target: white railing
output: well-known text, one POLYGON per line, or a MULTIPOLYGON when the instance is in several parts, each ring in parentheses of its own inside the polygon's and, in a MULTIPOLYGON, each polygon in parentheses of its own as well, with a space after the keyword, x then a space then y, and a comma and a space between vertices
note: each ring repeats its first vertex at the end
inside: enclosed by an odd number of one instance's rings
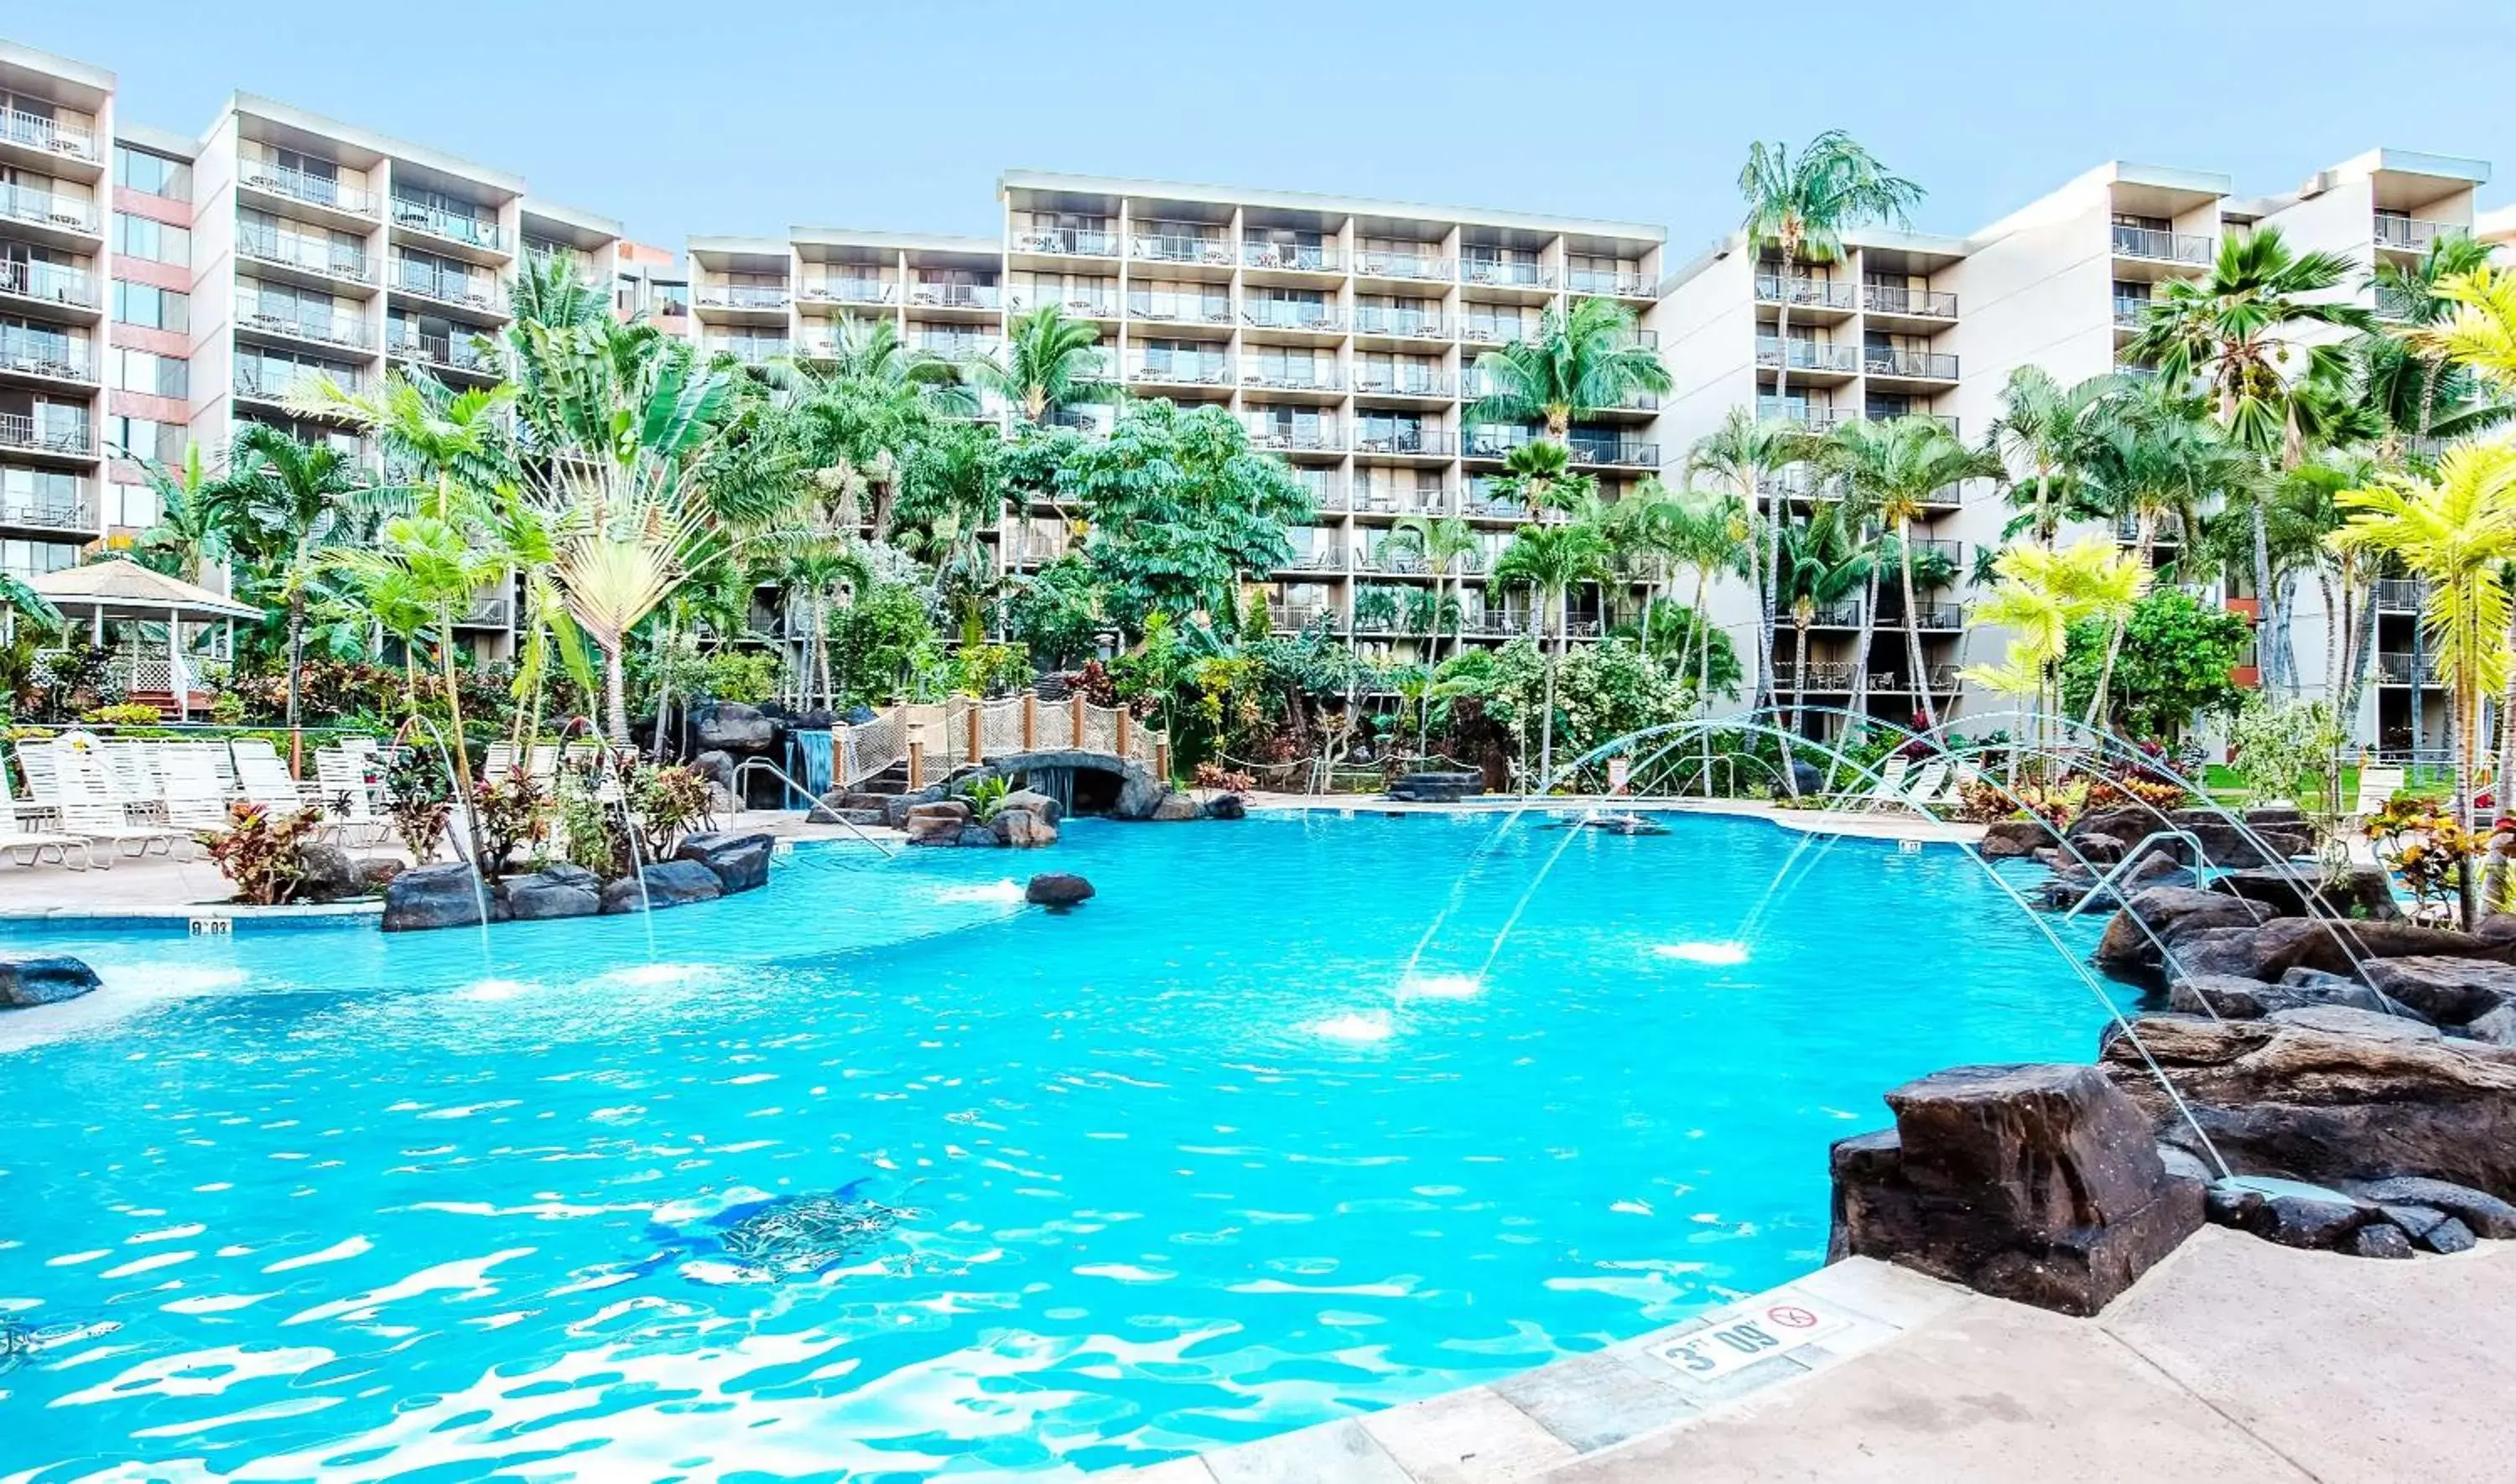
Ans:
POLYGON ((14 143, 93 162, 99 159, 93 126, 37 114, 11 106, 0 112, 0 136, 14 143))
POLYGON ((833 785, 848 789, 910 762, 913 750, 925 778, 940 778, 960 767, 1033 752, 1084 750, 1124 758, 1152 768, 1160 765, 1168 734, 1140 723, 1129 714, 1082 699, 1045 700, 1027 694, 989 699, 954 697, 941 704, 912 704, 890 707, 865 723, 833 725, 833 785))

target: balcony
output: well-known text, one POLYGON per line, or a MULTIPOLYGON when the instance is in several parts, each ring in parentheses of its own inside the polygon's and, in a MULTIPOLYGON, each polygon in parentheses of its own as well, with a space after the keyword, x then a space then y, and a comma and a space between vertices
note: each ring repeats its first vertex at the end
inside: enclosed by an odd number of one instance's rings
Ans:
POLYGON ((1335 453, 1344 451, 1339 429, 1332 422, 1321 422, 1316 425, 1253 422, 1246 425, 1251 447, 1260 450, 1285 452, 1335 453))
POLYGON ((1813 661, 1803 666, 1787 661, 1777 661, 1773 666, 1773 680, 1777 688, 1786 691, 1825 693, 1849 692, 1853 687, 1855 666, 1849 661, 1813 661))
POLYGON ((830 278, 818 282, 807 283, 796 297, 804 303, 833 303, 850 305, 888 306, 898 302, 899 285, 891 280, 875 278, 830 278))
POLYGON ((1450 259, 1412 253, 1367 251, 1356 255, 1355 271, 1362 276, 1425 281, 1448 282, 1453 278, 1454 265, 1450 259))
POLYGON ((1341 333, 1343 321, 1339 308, 1331 304, 1313 305, 1286 301, 1260 300, 1244 303, 1241 311, 1242 323, 1251 327, 1306 331, 1328 334, 1341 333))
POLYGON ((278 365, 242 357, 233 366, 234 389, 236 395, 278 403, 311 392, 319 382, 325 381, 346 393, 356 394, 365 390, 366 378, 353 367, 324 365, 278 365))
POLYGON ((1349 491, 1340 481, 1322 481, 1306 485, 1316 512, 1322 515, 1344 513, 1349 507, 1349 491))
POLYGON ((1864 368, 1868 375, 1921 380, 1953 381, 1958 379, 1959 358, 1952 354, 1867 346, 1863 354, 1864 368))
POLYGON ((11 107, 0 110, 0 142, 92 164, 102 162, 102 154, 93 126, 52 118, 11 107))
POLYGON ((1066 228, 1050 228, 1019 231, 1015 234, 1013 250, 1020 254, 1099 258, 1113 258, 1117 256, 1116 237, 1108 231, 1066 228))
POLYGON ((1463 502, 1464 513, 1473 517, 1527 521, 1534 515, 1531 507, 1525 501, 1485 492, 1472 485, 1463 502))
POLYGON ((1464 437, 1463 452, 1466 457, 1477 459, 1503 459, 1512 449, 1531 443, 1537 436, 1530 428, 1511 425, 1488 425, 1469 430, 1464 437))
POLYGON ((1356 496, 1354 508, 1358 513, 1392 515, 1439 513, 1447 507, 1447 497, 1446 491, 1381 483, 1363 485, 1356 496))
POLYGON ((74 494, 69 499, 38 498, 31 495, 0 496, 0 526, 58 531, 93 531, 98 529, 93 496, 85 480, 79 480, 74 494))
POLYGON ((1018 290, 1010 296, 1010 309, 1016 312, 1026 312, 1041 309, 1054 308, 1069 318, 1111 318, 1116 316, 1117 298, 1111 292, 1086 292, 1070 289, 1018 290))
POLYGON ((1311 551, 1297 551, 1277 566, 1276 570, 1288 573, 1343 573, 1346 569, 1346 557, 1343 551, 1333 546, 1328 546, 1311 551))
POLYGON ((709 341, 703 347, 703 352, 710 355, 724 354, 745 365, 759 365, 789 356, 793 347, 789 339, 780 338, 722 338, 709 341))
POLYGON ((454 306, 479 313, 503 317, 494 280, 486 275, 455 274, 435 270, 405 259, 399 259, 388 287, 443 305, 454 306))
POLYGON ((1566 275, 1567 287, 1572 293, 1599 297, 1648 297, 1652 291, 1651 283, 1638 271, 1584 269, 1572 269, 1566 275))
POLYGON ((1464 343, 1496 345, 1507 344, 1523 339, 1533 327, 1531 322, 1517 317, 1505 318, 1471 314, 1463 317, 1459 323, 1458 338, 1464 343))
POLYGON ((253 161, 243 161, 240 167, 239 181, 246 188, 353 216, 372 219, 376 214, 376 196, 366 189, 342 185, 337 179, 253 161))
POLYGON ((91 273, 47 263, 0 261, 0 295, 90 309, 99 308, 96 282, 91 273))
POLYGON ((395 226, 488 252, 504 251, 500 227, 493 222, 397 197, 393 203, 392 221, 395 226))
POLYGON ((2113 301, 2112 317, 2114 326, 2118 329, 2136 331, 2142 328, 2152 301, 2148 299, 2138 299, 2118 297, 2113 301))
POLYGON ((916 341, 916 349, 928 356, 957 364, 965 364, 984 358, 996 358, 1002 350, 1002 342, 995 337, 982 334, 941 334, 928 331, 916 341))
POLYGON ((1443 316, 1438 309, 1380 306, 1357 307, 1354 317, 1354 328, 1357 334, 1420 339, 1443 339, 1445 335, 1443 316))
POLYGON ((93 203, 21 185, 0 185, 0 218, 33 226, 92 235, 97 231, 97 218, 93 203))
POLYGON ((2205 266, 2211 261, 2215 248, 2212 237, 2117 224, 2112 227, 2112 251, 2118 256, 2191 266, 2205 266))
POLYGON ((1542 264, 1531 262, 1504 261, 1470 258, 1460 262, 1460 282, 1471 286, 1501 287, 1552 291, 1557 285, 1557 274, 1542 264))
POLYGON ((908 288, 907 303, 911 309, 954 309, 991 311, 1001 307, 1001 292, 995 284, 914 282, 908 288))
MULTIPOLYGON (((1924 632, 1951 632, 1962 628, 1962 608, 1955 604, 1938 604, 1916 608, 1916 623, 1912 626, 1924 632)), ((1877 626, 1883 630, 1906 628, 1905 618, 1901 612, 1882 613, 1877 626)))
POLYGON ((1855 284, 1797 275, 1760 272, 1755 275, 1754 294, 1759 303, 1853 311, 1860 307, 1860 290, 1855 284))
POLYGON ((1222 237, 1157 232, 1133 234, 1129 240, 1129 256, 1134 259, 1172 264, 1230 267, 1233 261, 1229 245, 1222 237))
POLYGON ((495 378, 504 373, 499 355, 483 350, 467 341, 395 332, 388 337, 388 351, 394 356, 417 361, 436 368, 476 376, 495 378))
POLYGON ((1128 379, 1132 383, 1150 383, 1178 386, 1224 387, 1232 385, 1234 376, 1231 356, 1220 353, 1206 355, 1171 353, 1148 353, 1137 356, 1131 364, 1128 379))
POLYGON ((1759 396, 1755 415, 1761 420, 1786 421, 1800 424, 1812 433, 1824 433, 1846 423, 1859 420, 1858 414, 1850 410, 1820 406, 1770 396, 1759 396))
POLYGON ((2425 584, 2416 580, 2395 579, 2381 579, 2375 583, 2375 596, 2380 611, 2418 612, 2425 608, 2427 596, 2425 584))
POLYGON ((1957 297, 1951 293, 1888 285, 1864 285, 1861 291, 1861 305, 1866 311, 1880 314, 1951 320, 1957 317, 1957 297))
POLYGON ((1354 451, 1359 454, 1404 455, 1447 458, 1456 456, 1457 438, 1446 431, 1402 427, 1396 428, 1364 423, 1355 439, 1354 451))
POLYGON ((2408 322, 2417 318, 2422 309, 2419 295, 2379 283, 2374 292, 2374 311, 2378 318, 2396 322, 2408 322))
POLYGON ((1129 317, 1162 323, 1181 323, 1228 326, 1235 320, 1228 295, 1195 295, 1134 290, 1129 293, 1127 301, 1129 317))
POLYGON ((1953 539, 1917 537, 1909 540, 1908 545, 1917 563, 1925 561, 1942 561, 1962 571, 1963 543, 1953 539))
MULTIPOLYGON (((2155 518, 2150 540, 2155 544, 2169 545, 2179 543, 2182 533, 2180 520, 2171 514, 2162 514, 2155 518)), ((2139 518, 2135 515, 2125 515, 2118 518, 2116 525, 2118 543, 2127 545, 2139 542, 2139 518)))
POLYGON ((1241 259, 1242 266, 1254 268, 1316 272, 1338 272, 1340 268, 1340 255, 1333 245, 1311 245, 1260 240, 1243 240, 1241 259))
POLYGON ((1271 604, 1267 608, 1271 629, 1280 632, 1301 632, 1316 628, 1335 629, 1339 623, 1339 615, 1329 606, 1322 604, 1271 604))
POLYGON ((511 627, 514 608, 512 599, 504 596, 485 596, 476 599, 457 622, 460 627, 503 630, 511 627))
POLYGON ((96 450, 91 426, 84 417, 65 423, 50 418, 39 421, 31 414, 0 413, 0 450, 17 450, 72 457, 93 458, 96 450))
POLYGON ((1440 398, 1448 398, 1452 393, 1453 382, 1447 373, 1436 368, 1400 368, 1358 365, 1354 375, 1354 390, 1360 393, 1440 398))
POLYGON ((0 329, 0 370, 53 379, 86 382, 96 379, 88 351, 83 343, 0 329))
POLYGON ((1420 553, 1410 546, 1384 546, 1363 556, 1360 565, 1363 569, 1384 573, 1422 575, 1429 569, 1420 553))
POLYGON ((1786 344, 1779 337, 1759 336, 1755 344, 1755 362, 1758 367, 1770 369, 1781 368, 1800 372, 1857 375, 1862 365, 1861 348, 1851 345, 1825 344, 1794 339, 1786 344))
MULTIPOLYGON (((1821 605, 1813 608, 1809 626, 1814 629, 1858 629, 1861 625, 1863 605, 1860 599, 1853 598, 1827 605, 1821 605)), ((1788 629, 1797 627, 1797 616, 1787 607, 1774 614, 1775 627, 1788 629)))
POLYGON ((693 290, 693 302, 697 308, 728 310, 782 311, 791 301, 790 291, 782 285, 696 285, 693 290))
POLYGON ((236 322, 239 329, 286 339, 364 351, 372 345, 365 323, 351 315, 269 311, 260 309, 252 299, 242 299, 236 306, 236 322))
POLYGON ((2373 240, 2379 246, 2415 253, 2425 251, 2429 244, 2440 237, 2469 233, 2470 227, 2456 224, 2380 213, 2373 218, 2373 240))
POLYGON ((236 244, 236 256, 247 261, 284 268, 329 279, 362 285, 374 283, 373 267, 362 250, 275 233, 240 232, 236 244))
POLYGON ((1248 389, 1328 392, 1342 391, 1343 379, 1336 364, 1262 363, 1244 367, 1240 384, 1248 389))
POLYGON ((1506 611, 1486 610, 1461 616, 1461 632, 1489 638, 1510 638, 1537 634, 1534 614, 1506 611))
POLYGON ((2431 651, 2422 653, 2415 664, 2413 655, 2408 652, 2380 652, 2376 657, 2376 668, 2380 681, 2387 684, 2410 685, 2416 672, 2423 687, 2440 683, 2441 669, 2439 656, 2431 651))
POLYGON ((1573 430, 1567 440, 1574 463, 1622 468, 1657 469, 1660 461, 1658 444, 1573 430))

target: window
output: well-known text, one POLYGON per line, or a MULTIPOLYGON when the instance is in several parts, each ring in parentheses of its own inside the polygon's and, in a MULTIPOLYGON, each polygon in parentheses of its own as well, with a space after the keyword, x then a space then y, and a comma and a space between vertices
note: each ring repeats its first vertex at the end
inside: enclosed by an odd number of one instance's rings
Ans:
POLYGON ((190 233, 189 229, 123 213, 115 213, 113 221, 113 251, 145 260, 186 267, 189 266, 190 233))
MULTIPOLYGON (((80 550, 79 544, 63 544, 35 541, 11 540, 0 543, 0 573, 25 581, 78 564, 80 550)), ((5 492, 0 492, 0 503, 10 498, 5 492)))
POLYGON ((20 522, 68 526, 77 524, 79 482, 76 474, 63 471, 15 466, 0 466, 0 517, 20 522))
POLYGON ((189 200, 192 169, 188 163, 123 144, 116 144, 114 157, 116 185, 141 192, 174 200, 189 200))
POLYGON ((189 361, 182 357, 163 355, 123 348, 115 348, 109 353, 108 382, 116 390, 174 398, 189 397, 189 361))
POLYGON ((156 525, 159 517, 159 503, 153 489, 147 485, 109 482, 105 486, 104 522, 106 526, 142 530, 156 525))
POLYGON ((113 285, 113 314, 117 322, 147 328, 180 333, 189 331, 189 295, 181 291, 117 280, 113 285))
POLYGON ((151 461, 171 468, 181 466, 188 440, 188 428, 183 424, 118 415, 106 418, 106 452, 115 456, 151 461))

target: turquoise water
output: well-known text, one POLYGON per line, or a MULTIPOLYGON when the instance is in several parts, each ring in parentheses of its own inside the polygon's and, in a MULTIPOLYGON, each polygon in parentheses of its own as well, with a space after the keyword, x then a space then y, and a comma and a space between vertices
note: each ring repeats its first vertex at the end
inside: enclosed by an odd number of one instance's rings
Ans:
POLYGON ((1685 816, 1658 838, 1520 827, 1491 848, 1494 817, 1307 814, 1174 827, 1077 822, 1049 853, 914 851, 888 865, 808 846, 759 893, 655 917, 635 920, 510 925, 481 937, 335 928, 209 938, 59 930, 0 933, 0 952, 55 947, 92 957, 130 1014, 0 1054, 13 1126, 0 1164, 0 1313, 55 1341, 0 1376, 0 1461, 12 1478, 873 1479, 1138 1464, 1492 1379, 1659 1326, 1824 1260, 1828 1141, 1886 1122, 1881 1090, 1952 1061, 2089 1056, 2103 1011, 2048 942, 1958 852, 1846 840, 1822 850, 1764 823, 1685 816), (772 1276, 719 1250, 721 1206, 846 1190, 898 1219, 821 1270, 772 1276), (1071 916, 1023 910, 1007 872, 1055 867, 1091 876, 1102 895, 1071 916), (1547 855, 1564 854, 1482 981, 1471 977, 1547 855), (1398 972, 1465 872, 1467 884, 1403 997, 1398 972), (1790 862, 1742 959, 1730 945, 1790 862))

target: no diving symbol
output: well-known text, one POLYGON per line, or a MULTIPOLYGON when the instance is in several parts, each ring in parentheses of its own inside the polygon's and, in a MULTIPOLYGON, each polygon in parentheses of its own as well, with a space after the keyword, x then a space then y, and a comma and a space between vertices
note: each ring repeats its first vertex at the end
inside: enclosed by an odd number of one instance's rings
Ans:
POLYGON ((1766 1311, 1768 1319, 1777 1326, 1789 1329, 1813 1329, 1821 1322, 1819 1316, 1806 1308, 1786 1304, 1773 1306, 1766 1311))

